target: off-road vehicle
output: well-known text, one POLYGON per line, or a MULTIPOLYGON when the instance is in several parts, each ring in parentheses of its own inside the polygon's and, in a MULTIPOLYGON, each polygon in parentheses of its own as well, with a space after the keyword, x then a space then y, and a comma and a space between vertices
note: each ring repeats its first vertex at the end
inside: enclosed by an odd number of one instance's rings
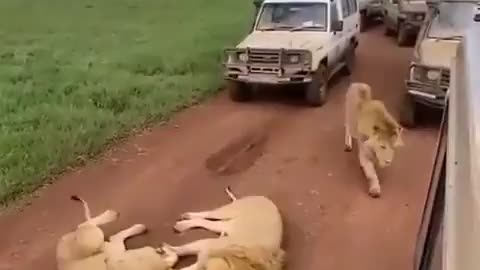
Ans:
POLYGON ((441 2, 430 8, 424 23, 421 28, 414 50, 409 70, 409 76, 406 82, 406 91, 402 105, 401 122, 403 125, 413 127, 419 119, 418 106, 423 106, 429 108, 443 109, 445 102, 445 97, 450 85, 450 71, 452 60, 456 55, 457 47, 461 40, 466 27, 470 22, 471 18, 467 21, 465 17, 459 16, 450 16, 451 12, 463 9, 465 15, 472 13, 471 5, 461 5, 457 3, 441 2))
POLYGON ((386 35, 391 35, 396 32, 397 42, 399 46, 404 46, 409 44, 409 41, 418 34, 420 28, 424 20, 427 9, 427 5, 425 0, 382 0, 384 25, 386 35))
POLYGON ((234 48, 225 49, 224 75, 231 98, 236 101, 247 101, 253 97, 252 86, 265 84, 274 85, 288 85, 297 84, 298 88, 305 92, 305 98, 311 106, 320 106, 326 101, 328 80, 337 72, 343 69, 350 73, 354 63, 354 54, 358 44, 360 21, 359 17, 358 0, 265 0, 259 7, 254 25, 249 35, 234 48))
POLYGON ((382 1, 380 0, 359 0, 360 20, 361 18, 360 28, 360 32, 364 32, 370 25, 371 21, 383 17, 383 12, 382 1))

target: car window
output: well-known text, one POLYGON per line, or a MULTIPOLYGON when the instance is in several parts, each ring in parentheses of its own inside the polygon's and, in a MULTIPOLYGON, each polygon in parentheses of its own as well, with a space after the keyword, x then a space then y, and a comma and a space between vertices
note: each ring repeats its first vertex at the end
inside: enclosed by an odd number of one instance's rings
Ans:
POLYGON ((330 5, 330 23, 340 20, 339 19, 338 13, 337 6, 336 2, 332 2, 330 5))
POLYGON ((351 10, 349 3, 350 5, 350 0, 341 0, 342 13, 342 17, 345 18, 347 18, 352 13, 351 10))
POLYGON ((318 30, 326 31, 327 17, 327 3, 266 3, 262 8, 257 28, 257 30, 271 30, 269 31, 291 29, 301 27, 309 27, 309 29, 315 28, 318 30))
POLYGON ((357 4, 357 0, 348 0, 349 2, 350 12, 351 14, 356 13, 358 8, 357 4))

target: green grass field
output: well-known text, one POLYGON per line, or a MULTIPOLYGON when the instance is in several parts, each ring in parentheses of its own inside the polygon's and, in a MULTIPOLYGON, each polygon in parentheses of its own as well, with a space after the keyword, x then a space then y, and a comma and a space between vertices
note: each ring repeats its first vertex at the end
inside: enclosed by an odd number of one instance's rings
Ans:
POLYGON ((222 83, 221 68, 222 49, 239 41, 251 25, 253 6, 250 0, 109 0, 95 1, 53 0, 1 0, 0 8, 0 204, 4 204, 40 186, 45 180, 85 157, 98 153, 111 140, 149 122, 167 118, 179 108, 214 93, 222 83))

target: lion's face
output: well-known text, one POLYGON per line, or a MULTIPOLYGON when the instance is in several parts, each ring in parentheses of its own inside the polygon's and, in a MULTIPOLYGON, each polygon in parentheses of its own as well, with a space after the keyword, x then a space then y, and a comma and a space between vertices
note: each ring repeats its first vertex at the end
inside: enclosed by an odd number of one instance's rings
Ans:
POLYGON ((381 140, 377 137, 370 137, 366 142, 367 147, 371 149, 375 156, 380 167, 384 167, 388 166, 392 163, 394 156, 394 150, 392 146, 387 142, 383 140, 381 140))
POLYGON ((402 128, 400 127, 393 133, 387 134, 378 130, 379 129, 375 130, 374 136, 372 136, 365 142, 368 148, 370 148, 374 154, 380 167, 385 167, 390 166, 394 158, 395 148, 405 145, 404 144, 401 137, 402 128))

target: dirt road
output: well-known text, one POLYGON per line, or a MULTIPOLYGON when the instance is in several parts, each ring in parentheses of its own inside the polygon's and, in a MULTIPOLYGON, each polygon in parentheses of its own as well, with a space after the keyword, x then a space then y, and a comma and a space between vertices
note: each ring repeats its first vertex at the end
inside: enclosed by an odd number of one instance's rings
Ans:
MULTIPOLYGON (((421 128, 405 131, 405 147, 400 150, 392 167, 381 172, 383 195, 379 200, 367 196, 366 183, 358 164, 356 154, 343 152, 343 97, 349 81, 343 77, 333 88, 325 107, 314 109, 304 106, 299 98, 288 94, 266 95, 249 104, 234 104, 223 94, 204 104, 181 113, 170 123, 130 140, 107 155, 104 161, 89 165, 65 176, 47 189, 22 212, 6 215, 0 218, 0 269, 31 270, 55 269, 54 248, 58 237, 69 230, 83 218, 81 208, 68 199, 71 194, 78 194, 86 198, 96 213, 108 207, 119 210, 121 214, 120 222, 107 226, 108 233, 136 223, 145 223, 151 230, 149 234, 128 241, 129 247, 137 247, 145 243, 160 243, 167 241, 175 244, 209 234, 205 232, 194 232, 183 235, 175 235, 171 228, 178 216, 184 211, 210 208, 229 201, 222 190, 229 184, 237 195, 263 194, 269 196, 277 203, 284 215, 286 230, 285 244, 289 257, 289 269, 315 270, 400 270, 411 269, 415 239, 428 184, 436 136, 436 128, 421 128)), ((352 78, 372 84, 375 95, 385 101, 388 108, 397 115, 403 80, 406 73, 411 49, 397 47, 392 38, 385 37, 379 27, 363 34, 357 57, 357 70, 352 78)))

